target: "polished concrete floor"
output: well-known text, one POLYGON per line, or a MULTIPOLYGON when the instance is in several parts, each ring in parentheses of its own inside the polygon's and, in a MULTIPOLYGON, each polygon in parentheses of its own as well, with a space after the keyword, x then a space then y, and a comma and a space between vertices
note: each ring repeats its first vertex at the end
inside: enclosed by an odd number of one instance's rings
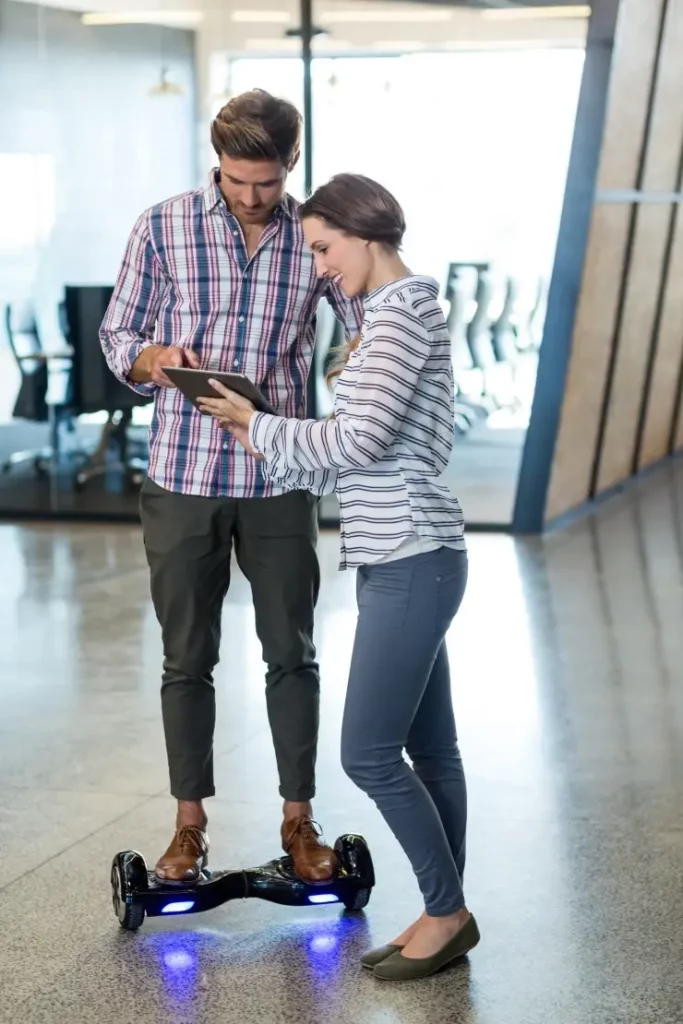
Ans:
MULTIPOLYGON (((20 1024, 447 1024, 679 1024, 683 1017, 683 937, 678 902, 683 886, 683 472, 675 466, 602 507, 596 516, 542 540, 516 541, 504 535, 471 537, 471 586, 449 640, 457 717, 469 778, 471 811, 467 895, 484 937, 467 962, 423 983, 389 987, 360 970, 357 957, 368 945, 389 939, 419 911, 419 895, 404 857, 372 805, 345 779, 338 764, 337 741, 354 620, 353 577, 335 572, 337 541, 332 534, 321 539, 324 585, 317 623, 324 693, 317 814, 330 838, 348 829, 363 831, 372 846, 379 880, 366 914, 347 918, 333 908, 289 909, 255 901, 234 902, 204 916, 147 921, 136 935, 121 932, 111 909, 107 874, 115 850, 136 846, 152 861, 167 842, 172 821, 158 708, 159 636, 148 599, 146 567, 138 529, 128 525, 1 526, 0 544, 0 1021, 20 1024)), ((277 854, 278 801, 262 692, 261 667, 246 583, 237 576, 226 606, 223 660, 218 675, 217 774, 221 795, 211 803, 214 866, 252 865, 277 854)))

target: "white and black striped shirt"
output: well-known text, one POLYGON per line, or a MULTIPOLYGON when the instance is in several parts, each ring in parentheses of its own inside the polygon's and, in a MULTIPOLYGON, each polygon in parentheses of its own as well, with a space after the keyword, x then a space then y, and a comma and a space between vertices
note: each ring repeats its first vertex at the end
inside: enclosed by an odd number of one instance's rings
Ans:
POLYGON ((450 338, 438 300, 438 284, 431 278, 412 276, 379 288, 367 297, 360 342, 337 382, 333 421, 303 421, 262 414, 253 416, 250 425, 250 441, 254 449, 265 456, 265 474, 287 489, 306 489, 320 495, 336 490, 340 505, 341 535, 341 569, 381 561, 410 539, 464 549, 464 522, 460 506, 441 479, 452 450, 454 392, 450 338))

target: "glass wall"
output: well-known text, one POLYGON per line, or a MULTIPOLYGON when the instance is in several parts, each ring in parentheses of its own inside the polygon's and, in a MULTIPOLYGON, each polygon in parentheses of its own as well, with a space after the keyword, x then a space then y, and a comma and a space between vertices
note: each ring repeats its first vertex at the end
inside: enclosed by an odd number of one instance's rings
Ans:
MULTIPOLYGON (((584 58, 582 49, 522 49, 467 52, 315 57, 312 69, 314 105, 313 144, 314 183, 321 183, 338 171, 357 171, 375 178, 391 189, 403 204, 408 224, 404 250, 410 269, 436 277, 451 332, 454 366, 459 392, 456 413, 456 443, 448 478, 471 524, 504 526, 511 522, 518 472, 533 395, 538 354, 543 328, 545 297, 553 261, 584 58)), ((298 58, 218 57, 234 94, 258 85, 300 103, 303 69, 298 58)), ((302 195, 302 172, 300 166, 291 177, 292 194, 302 195)), ((329 397, 324 387, 318 386, 319 413, 329 412, 329 397)))
POLYGON ((0 0, 0 399, 0 516, 99 515, 137 517, 136 481, 145 462, 149 407, 130 407, 129 389, 113 390, 114 379, 101 363, 98 338, 99 322, 118 269, 129 232, 138 216, 153 203, 196 186, 199 160, 195 139, 195 33, 147 24, 95 24, 73 10, 0 0))
MULTIPOLYGON (((19 513, 137 517, 136 483, 144 466, 150 406, 127 408, 123 421, 112 410, 112 396, 82 402, 70 346, 97 353, 97 330, 132 224, 145 207, 197 185, 214 161, 207 130, 216 110, 237 93, 259 85, 302 106, 303 73, 297 1, 284 0, 260 7, 233 4, 197 13, 192 30, 126 22, 126 14, 108 17, 0 0, 0 316, 0 515, 19 513), (59 439, 59 458, 46 458, 45 447, 59 439)), ((340 171, 358 171, 376 178, 396 193, 406 212, 405 258, 412 270, 435 277, 450 330, 457 391, 454 453, 448 477, 471 525, 509 525, 531 401, 583 62, 582 31, 570 22, 517 23, 500 13, 406 3, 319 0, 314 6, 312 158, 314 184, 340 171)), ((328 350, 338 339, 330 310, 322 306, 315 366, 317 415, 328 415, 332 399, 322 377, 328 350)), ((290 176, 289 191, 303 197, 303 160, 290 176)), ((148 17, 164 20, 162 7, 148 17)))

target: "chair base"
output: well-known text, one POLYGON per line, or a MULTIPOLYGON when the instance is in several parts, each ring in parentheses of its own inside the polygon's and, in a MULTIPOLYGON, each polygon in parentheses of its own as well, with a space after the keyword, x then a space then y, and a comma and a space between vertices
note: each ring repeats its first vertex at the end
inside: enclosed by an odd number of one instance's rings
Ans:
POLYGON ((12 453, 0 466, 0 474, 8 474, 14 469, 29 463, 33 463, 36 474, 40 476, 47 476, 59 465, 66 459, 70 461, 78 459, 85 461, 91 457, 91 452, 83 448, 75 448, 66 450, 56 449, 48 446, 38 449, 25 450, 12 453))
POLYGON ((124 462, 118 459, 105 459, 97 460, 93 457, 88 465, 77 473, 75 479, 75 488, 80 491, 92 480, 105 475, 112 471, 124 474, 129 484, 134 487, 140 487, 144 481, 147 471, 147 464, 143 459, 131 458, 124 462))

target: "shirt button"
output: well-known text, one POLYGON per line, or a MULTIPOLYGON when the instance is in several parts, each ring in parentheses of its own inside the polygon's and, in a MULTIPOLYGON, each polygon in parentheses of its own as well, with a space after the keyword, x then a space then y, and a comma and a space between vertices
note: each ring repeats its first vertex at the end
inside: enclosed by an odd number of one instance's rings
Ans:
POLYGON ((238 231, 234 229, 233 234, 236 238, 238 235, 238 231))
POLYGON ((239 322, 242 323, 244 322, 244 317, 245 316, 241 315, 239 317, 239 322))
POLYGON ((223 446, 223 450, 228 450, 229 447, 228 442, 224 442, 222 448, 223 446))
POLYGON ((234 361, 233 365, 236 369, 237 368, 239 367, 239 360, 237 357, 234 361))

